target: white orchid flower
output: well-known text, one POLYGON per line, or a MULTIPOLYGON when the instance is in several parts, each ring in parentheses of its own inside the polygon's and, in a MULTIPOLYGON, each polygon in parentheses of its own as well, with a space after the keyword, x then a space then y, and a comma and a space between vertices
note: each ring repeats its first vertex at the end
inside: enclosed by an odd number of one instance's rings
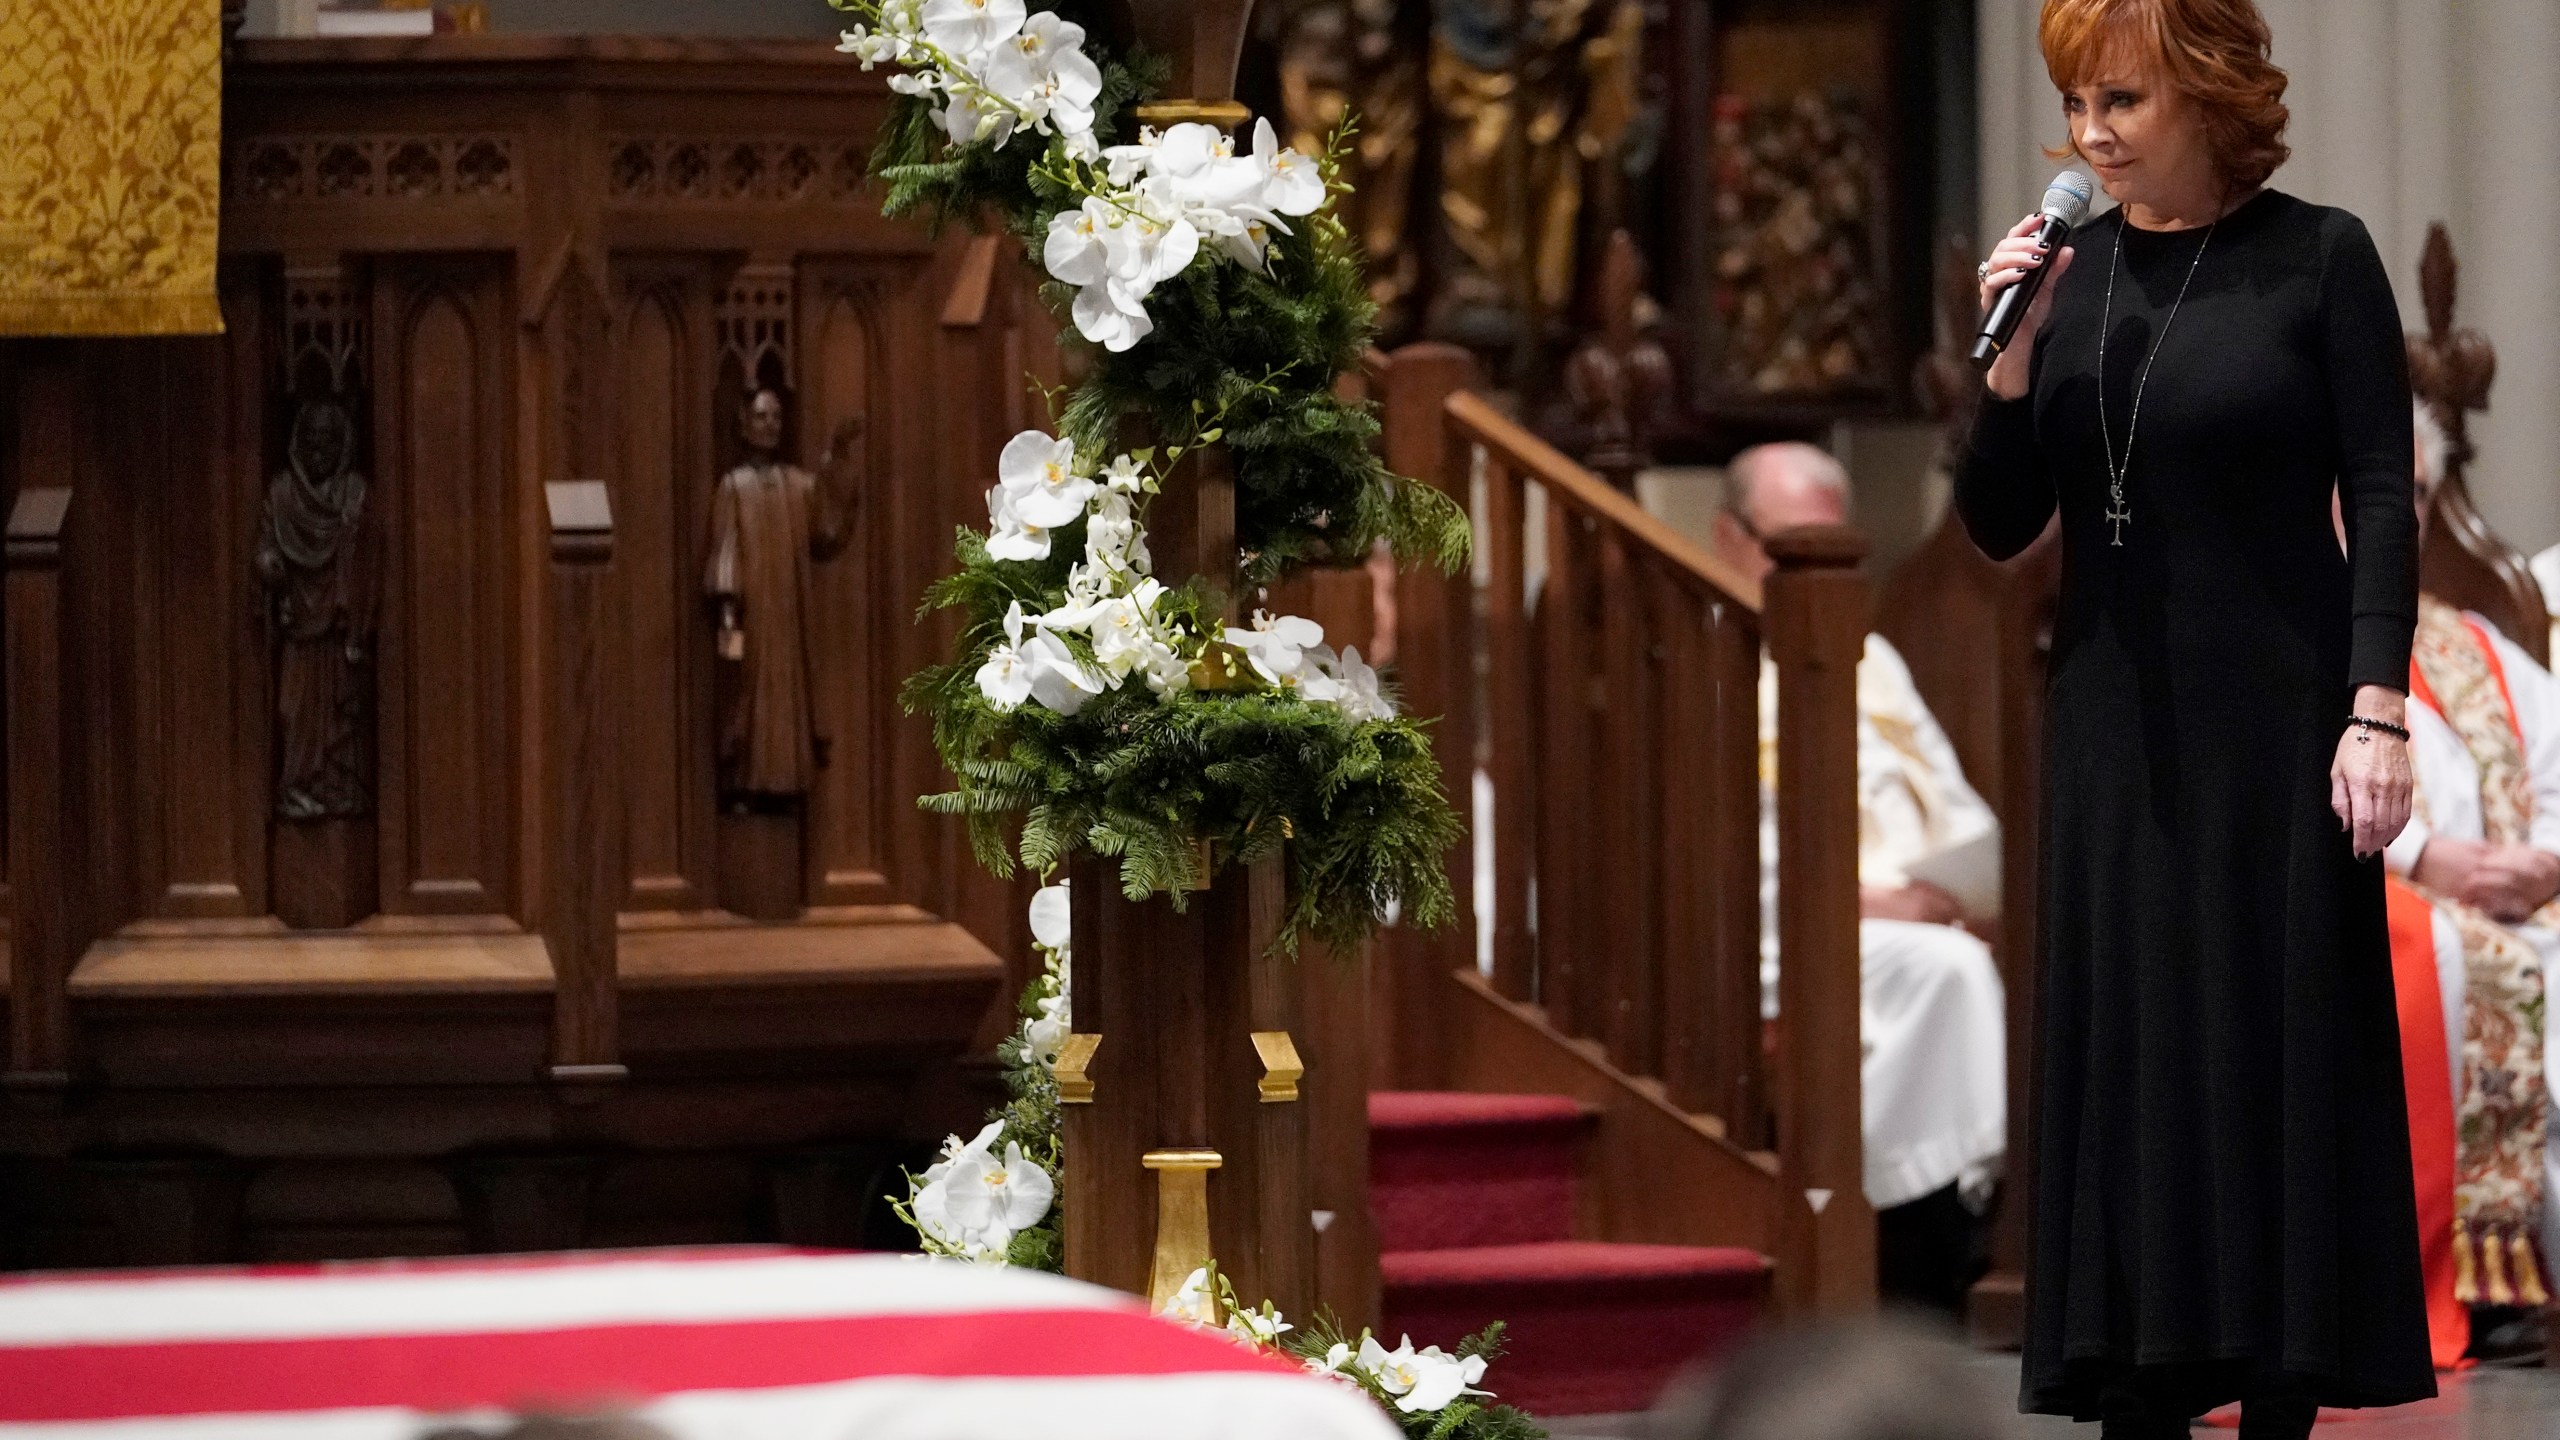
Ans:
POLYGON ((975 677, 978 688, 991 705, 1000 712, 1009 713, 1031 696, 1030 665, 1015 648, 1008 644, 993 647, 975 677))
POLYGON ((955 1210, 955 1177, 963 1166, 984 1162, 1003 1128, 1002 1120, 991 1121, 973 1140, 963 1145, 956 1135, 947 1137, 940 1161, 926 1169, 910 1205, 919 1228, 933 1240, 958 1249, 987 1245, 986 1232, 955 1210))
POLYGON ((1106 688, 1103 681, 1075 657, 1064 641, 1044 630, 1034 634, 1021 648, 1031 667, 1032 698, 1044 707, 1070 717, 1106 688))
POLYGON ((1148 477, 1143 467, 1132 455, 1124 453, 1114 457, 1100 476, 1110 489, 1129 494, 1139 493, 1147 488, 1148 477))
POLYGON ((884 0, 878 10, 881 32, 911 39, 922 34, 922 17, 925 0, 884 0))
POLYGON ((1054 1070, 1059 1053, 1072 1028, 1063 999, 1054 997, 1039 1002, 1039 1014, 1024 1021, 1022 1037, 1027 1057, 1044 1069, 1054 1070))
POLYGON ((1036 892, 1028 907, 1028 921, 1035 943, 1047 950, 1064 952, 1070 947, 1070 890, 1068 882, 1062 881, 1044 886, 1036 892))
POLYGON ((1349 646, 1337 657, 1326 660, 1323 667, 1340 691, 1333 701, 1352 721, 1359 722, 1392 720, 1397 714, 1394 704, 1384 694, 1377 672, 1362 660, 1356 646, 1349 646))
POLYGON ((852 29, 840 32, 839 53, 854 54, 859 60, 861 69, 868 72, 881 62, 901 63, 908 60, 913 50, 913 39, 897 34, 870 31, 857 24, 852 29))
POLYGON ((1114 353, 1125 352, 1153 331, 1152 321, 1139 301, 1128 296, 1120 281, 1114 278, 1080 289, 1071 306, 1071 317, 1080 335, 1114 353))
POLYGON ((992 1249, 1004 1250, 1014 1234, 1034 1224, 1047 1214, 1054 1200, 1055 1184, 1047 1172, 1024 1156, 1019 1141, 1008 1141, 1002 1159, 983 1151, 955 1160, 946 1181, 950 1189, 946 1212, 964 1231, 992 1249))
POLYGON ((1184 122, 1165 131, 1154 151, 1150 176, 1163 182, 1165 190, 1183 205, 1217 210, 1255 198, 1266 183, 1263 170, 1250 158, 1236 156, 1233 139, 1217 126, 1184 122))
POLYGON ((1087 517, 1085 570, 1105 581, 1112 576, 1143 575, 1151 571, 1151 558, 1128 495, 1116 488, 1116 483, 1107 476, 1103 479, 1115 488, 1100 489, 1093 498, 1087 517))
POLYGON ((1462 1358, 1448 1354, 1433 1345, 1414 1353, 1410 1362, 1414 1379, 1409 1390, 1398 1403, 1398 1408, 1407 1413, 1443 1410, 1463 1395, 1483 1395, 1489 1392, 1473 1388, 1486 1372, 1486 1362, 1480 1355, 1462 1358))
POLYGON ((1154 631, 1152 609, 1166 588, 1152 578, 1142 581, 1130 594, 1107 599, 1094 606, 1085 624, 1094 646, 1096 660, 1116 680, 1145 667, 1153 648, 1158 644, 1154 631))
POLYGON ((1411 1390, 1415 1378, 1410 1365, 1413 1353, 1409 1335, 1398 1349, 1390 1351, 1379 1342, 1373 1334, 1364 1334, 1353 1362, 1357 1368, 1372 1378, 1391 1395, 1402 1396, 1411 1390))
POLYGON ((1031 696, 1033 668, 1028 658, 1019 650, 1025 618, 1018 601, 1010 606, 1005 619, 1006 642, 993 647, 975 677, 979 690, 999 712, 1009 713, 1031 696))
POLYGON ((1333 673, 1337 658, 1329 646, 1317 645, 1302 651, 1301 663, 1291 686, 1302 699, 1314 703, 1341 706, 1349 692, 1333 673))
POLYGON ((1016 511, 1005 488, 1000 484, 987 492, 991 527, 986 549, 993 559, 1009 561, 1029 561, 1047 558, 1051 550, 1049 527, 1029 524, 1016 511))
POLYGON ((1270 1348, 1276 1345, 1279 1335, 1296 1328, 1283 1318, 1270 1301, 1266 1300, 1258 1310, 1246 1310, 1240 1307, 1229 1313, 1224 1329, 1228 1336, 1246 1345, 1259 1348, 1270 1348))
POLYGON ((926 0, 920 12, 921 31, 933 44, 971 68, 978 69, 989 50, 1022 29, 1027 15, 1024 0, 926 0))
POLYGON ((1460 1358, 1446 1354, 1435 1346, 1416 1351, 1408 1334, 1392 1352, 1381 1345, 1372 1334, 1364 1337, 1354 1363, 1390 1395, 1397 1397, 1396 1408, 1407 1414, 1443 1410, 1461 1395, 1487 1393, 1468 1388, 1483 1376, 1486 1363, 1479 1357, 1460 1358))
POLYGON ((1134 194, 1119 222, 1105 229, 1104 238, 1109 273, 1130 301, 1142 301, 1156 285, 1181 273, 1199 252, 1200 232, 1182 215, 1180 199, 1161 178, 1151 179, 1134 194))
POLYGON ((1108 147, 1100 153, 1106 164, 1106 177, 1110 185, 1116 188, 1126 188, 1153 170, 1156 153, 1161 142, 1161 133, 1151 126, 1142 126, 1136 142, 1108 147))
POLYGON ((934 92, 940 88, 940 76, 928 71, 910 71, 891 75, 887 81, 888 87, 895 93, 912 96, 926 95, 934 92))
POLYGON ((1214 243, 1222 253, 1248 269, 1267 274, 1268 248, 1274 233, 1289 233, 1288 227, 1275 216, 1257 208, 1240 206, 1228 212, 1237 221, 1234 230, 1215 235, 1214 243))
POLYGON ((1309 1357, 1305 1361, 1306 1368, 1319 1375, 1338 1375, 1344 1373, 1344 1367, 1354 1354, 1353 1347, 1346 1341, 1335 1341, 1321 1357, 1309 1357))
POLYGON ((989 88, 1051 122, 1061 133, 1090 133, 1094 120, 1093 106, 1101 91, 1101 74, 1093 61, 1082 53, 1083 28, 1046 11, 1029 17, 1018 32, 996 43, 985 78, 989 88))
POLYGON ((1143 662, 1143 671, 1149 690, 1160 698, 1184 692, 1192 687, 1191 662, 1169 644, 1158 640, 1151 643, 1143 662))
POLYGON ((1204 1327, 1210 1324, 1215 1304, 1206 1266, 1192 1271, 1158 1314, 1162 1318, 1204 1327))
POLYGON ((1305 650, 1322 643, 1323 631, 1317 622, 1294 616, 1273 616, 1257 610, 1251 629, 1226 628, 1223 639, 1244 652, 1265 682, 1285 687, 1295 687, 1303 679, 1305 650))
POLYGON ((1053 218, 1042 251, 1043 266, 1052 277, 1071 285, 1088 286, 1100 283, 1110 274, 1105 237, 1116 216, 1106 201, 1098 197, 1087 197, 1078 208, 1061 212, 1053 218))
POLYGON ((950 142, 955 145, 983 142, 999 148, 1008 140, 1018 120, 1016 113, 993 96, 972 86, 945 83, 949 99, 938 118, 950 142))
POLYGON ((1070 524, 1083 515, 1085 503, 1097 487, 1095 480, 1076 474, 1076 453, 1072 440, 1054 438, 1039 430, 1025 430, 1011 439, 999 455, 999 482, 1012 513, 1025 522, 1052 529, 1070 524))
POLYGON ((1254 158, 1265 179, 1261 202, 1271 210, 1285 216, 1301 216, 1313 213, 1325 203, 1326 187, 1317 161, 1295 150, 1281 148, 1268 118, 1257 121, 1254 144, 1254 158))

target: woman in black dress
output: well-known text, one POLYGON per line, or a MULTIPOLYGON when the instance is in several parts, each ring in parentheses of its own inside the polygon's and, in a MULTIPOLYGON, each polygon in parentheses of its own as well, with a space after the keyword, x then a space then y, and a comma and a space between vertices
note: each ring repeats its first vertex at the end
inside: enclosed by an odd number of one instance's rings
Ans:
MULTIPOLYGON (((2432 1395, 2379 858, 2410 813, 2411 778, 2401 721, 2415 611, 2411 417, 2400 322, 2380 257, 2358 219, 2262 187, 2283 157, 2283 79, 2251 0, 2046 0, 2040 35, 2077 151, 2120 207, 2073 232, 2014 342, 1996 365, 1957 477, 1957 504, 1974 541, 1994 559, 2017 554, 2059 513, 2065 567, 2048 684, 2035 1188, 2022 1409, 2104 1419, 2107 1436, 2185 1436, 2188 1417, 2239 1398, 2245 1436, 2307 1433, 2317 1405, 2384 1406, 2432 1395), (2348 554, 2331 527, 2332 492, 2341 500, 2348 554)), ((1984 268, 1984 304, 2042 258, 2029 219, 2000 244, 1984 268)))

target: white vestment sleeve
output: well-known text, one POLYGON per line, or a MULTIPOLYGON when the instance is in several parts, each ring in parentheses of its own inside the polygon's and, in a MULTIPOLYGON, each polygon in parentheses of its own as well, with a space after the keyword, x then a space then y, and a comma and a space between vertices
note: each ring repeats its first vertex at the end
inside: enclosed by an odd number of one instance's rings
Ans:
POLYGON ((1892 679, 1889 688, 1903 699, 1897 710, 1910 727, 1913 745, 1932 772, 1939 788, 1938 800, 1943 808, 1942 822, 1934 826, 1943 844, 1998 829, 1996 815, 1969 782, 1948 737, 1920 695, 1902 656, 1882 635, 1872 633, 1866 638, 1861 666, 1876 666, 1892 679))

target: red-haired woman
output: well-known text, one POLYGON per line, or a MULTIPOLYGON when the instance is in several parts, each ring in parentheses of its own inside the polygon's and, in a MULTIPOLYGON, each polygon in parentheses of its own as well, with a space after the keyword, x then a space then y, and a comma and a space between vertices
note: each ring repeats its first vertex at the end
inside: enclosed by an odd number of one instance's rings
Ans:
POLYGON ((2385 1406, 2432 1395, 2379 853, 2407 821, 2413 788, 2402 720, 2415 608, 2411 417, 2401 327, 2381 259, 2357 218, 2264 188, 2285 151, 2284 74, 2269 63, 2270 33, 2250 0, 2045 0, 2039 35, 2076 152, 2119 204, 2043 258, 2022 221, 1984 265, 1983 304, 2047 257, 2054 270, 1998 364, 1957 477, 1957 503, 1976 544, 1996 559, 2019 553, 2059 511, 2065 570, 2049 678, 2042 892, 2039 1111, 2022 1407, 2104 1420, 2106 1436, 2186 1436, 2189 1416, 2239 1398, 2244 1436, 2305 1434, 2319 1405, 2385 1406), (2339 493, 2352 553, 2342 560, 2329 516, 2339 493))

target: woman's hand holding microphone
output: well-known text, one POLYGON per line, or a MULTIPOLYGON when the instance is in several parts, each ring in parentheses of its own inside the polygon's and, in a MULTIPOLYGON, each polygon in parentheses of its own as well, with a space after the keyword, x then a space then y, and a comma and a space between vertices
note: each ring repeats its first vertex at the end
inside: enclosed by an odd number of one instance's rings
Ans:
MULTIPOLYGON (((1987 389, 2001 399, 2018 399, 2027 393, 2032 345, 2051 308, 2058 283, 2074 260, 2076 249, 2065 245, 2050 261, 2053 268, 2029 305, 2013 338, 1984 376, 1987 389)), ((2045 217, 2033 213, 2016 224, 1993 250, 1984 268, 1979 295, 1980 310, 1987 314, 1998 296, 2048 258, 2035 239, 2045 217)))

